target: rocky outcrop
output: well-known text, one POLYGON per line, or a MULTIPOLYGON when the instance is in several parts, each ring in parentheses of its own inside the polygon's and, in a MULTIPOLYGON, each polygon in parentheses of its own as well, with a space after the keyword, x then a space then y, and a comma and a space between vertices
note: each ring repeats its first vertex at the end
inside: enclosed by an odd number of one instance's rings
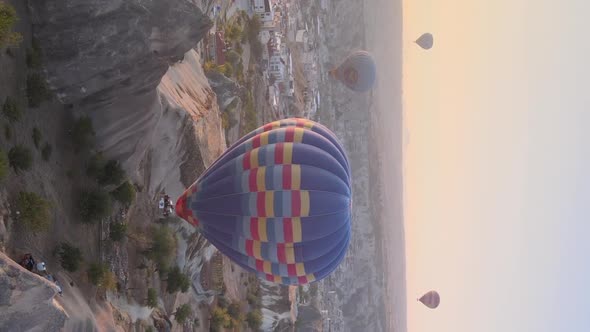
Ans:
POLYGON ((211 22, 201 11, 193 1, 184 0, 29 0, 34 34, 42 49, 48 81, 60 100, 66 103, 73 103, 83 100, 88 103, 99 103, 107 106, 117 97, 140 94, 154 90, 167 70, 169 65, 182 59, 185 53, 197 44, 211 26, 211 22))
POLYGON ((160 115, 156 126, 148 141, 150 154, 150 190, 165 189, 170 196, 178 196, 225 150, 226 144, 221 124, 221 118, 215 94, 209 86, 201 65, 199 55, 192 49, 185 56, 185 60, 181 63, 171 66, 158 87, 158 97, 160 101, 160 115))
POLYGON ((62 307, 56 302, 55 297, 58 292, 56 286, 45 279, 28 271, 0 252, 0 331, 61 331, 68 316, 62 307))
POLYGON ((245 92, 243 88, 242 88, 234 81, 220 73, 215 71, 211 71, 206 73, 210 85, 214 92, 216 93, 218 102, 222 111, 226 111, 226 109, 230 104, 241 103, 241 97, 245 92))

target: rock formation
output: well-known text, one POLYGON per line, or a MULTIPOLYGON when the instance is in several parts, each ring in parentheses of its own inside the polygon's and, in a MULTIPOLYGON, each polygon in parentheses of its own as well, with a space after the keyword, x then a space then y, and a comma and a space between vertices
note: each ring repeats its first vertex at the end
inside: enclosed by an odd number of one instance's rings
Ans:
POLYGON ((169 65, 182 59, 185 53, 197 44, 211 26, 211 22, 192 1, 188 0, 43 0, 30 0, 29 4, 34 35, 42 49, 48 81, 57 94, 58 98, 65 103, 73 103, 83 100, 87 102, 107 105, 119 97, 142 94, 154 90, 167 70, 169 65))
POLYGON ((61 306, 56 302, 55 297, 58 292, 56 286, 40 276, 30 272, 23 268, 0 251, 0 331, 61 331, 68 316, 61 306))

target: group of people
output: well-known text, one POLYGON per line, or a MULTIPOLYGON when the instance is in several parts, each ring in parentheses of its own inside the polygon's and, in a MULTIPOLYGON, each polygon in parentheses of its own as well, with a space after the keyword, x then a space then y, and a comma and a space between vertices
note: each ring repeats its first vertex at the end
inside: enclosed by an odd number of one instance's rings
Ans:
POLYGON ((166 217, 170 216, 173 212, 174 207, 173 206, 171 199, 170 201, 170 196, 166 194, 164 194, 160 201, 159 207, 163 210, 163 216, 166 217))
POLYGON ((20 261, 20 265, 27 269, 29 271, 37 274, 47 279, 52 282, 57 286, 59 295, 62 295, 62 289, 57 279, 51 274, 47 271, 45 262, 36 263, 31 253, 26 253, 20 261))

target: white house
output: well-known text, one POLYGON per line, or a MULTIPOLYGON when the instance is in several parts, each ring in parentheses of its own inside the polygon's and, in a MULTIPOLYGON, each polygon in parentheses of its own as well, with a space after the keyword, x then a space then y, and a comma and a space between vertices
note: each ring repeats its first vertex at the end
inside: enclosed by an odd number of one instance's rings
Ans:
POLYGON ((274 54, 270 56, 268 69, 268 74, 273 76, 276 82, 281 82, 285 80, 286 76, 286 67, 284 61, 281 57, 281 56, 277 54, 274 54))
POLYGON ((271 3, 271 0, 254 0, 254 11, 260 18, 262 23, 269 22, 273 22, 274 18, 274 8, 271 3))

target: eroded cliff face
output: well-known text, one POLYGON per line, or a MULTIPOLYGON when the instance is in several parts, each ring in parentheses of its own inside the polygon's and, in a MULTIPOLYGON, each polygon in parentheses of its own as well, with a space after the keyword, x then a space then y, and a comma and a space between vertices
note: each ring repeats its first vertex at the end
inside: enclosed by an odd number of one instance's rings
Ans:
POLYGON ((24 269, 0 251, 0 331, 61 331, 68 316, 64 310, 57 302, 55 298, 58 292, 56 286, 45 279, 24 269))
POLYGON ((154 91, 169 65, 182 59, 185 53, 197 44, 211 26, 211 22, 191 0, 29 0, 34 35, 38 41, 43 52, 47 77, 51 87, 55 90, 59 99, 65 103, 98 103, 103 106, 107 106, 119 98, 154 91))

